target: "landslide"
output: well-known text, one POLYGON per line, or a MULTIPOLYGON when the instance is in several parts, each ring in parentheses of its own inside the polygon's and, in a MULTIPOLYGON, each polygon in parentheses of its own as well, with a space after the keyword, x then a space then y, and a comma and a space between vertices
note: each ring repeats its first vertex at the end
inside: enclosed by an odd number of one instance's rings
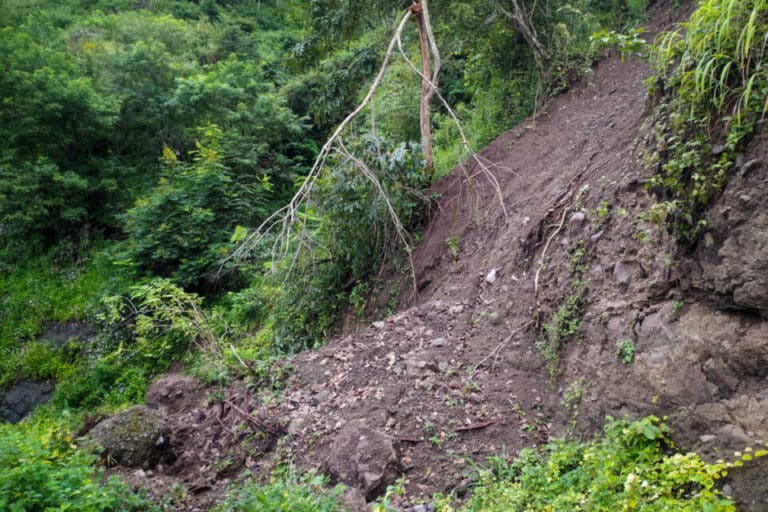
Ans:
MULTIPOLYGON (((212 503, 242 468, 264 476, 281 461, 316 468, 360 491, 349 501, 361 510, 401 473, 408 477, 401 505, 437 492, 465 492, 471 485, 476 464, 499 452, 510 455, 559 435, 593 435, 608 416, 668 415, 681 449, 694 449, 713 457, 768 440, 768 339, 766 276, 768 175, 765 132, 740 159, 732 182, 708 214, 713 228, 692 255, 679 254, 671 237, 645 215, 654 201, 643 186, 650 174, 641 157, 655 143, 649 122, 652 105, 642 81, 651 74, 645 61, 610 55, 590 75, 551 102, 545 113, 499 137, 480 153, 499 182, 497 190, 475 163, 461 166, 432 188, 441 199, 413 256, 419 293, 407 287, 408 279, 393 279, 388 286, 403 289, 399 312, 350 334, 330 340, 322 349, 293 356, 281 366, 288 377, 281 392, 251 391, 241 384, 206 397, 196 385, 170 392, 167 377, 154 387, 152 404, 168 413, 174 459, 151 472, 125 470, 122 475, 137 485, 183 483, 194 496, 190 509, 212 503), (538 348, 545 325, 555 326, 563 305, 577 304, 568 315, 579 324, 572 335, 550 329, 559 357, 546 359, 538 348), (617 342, 633 347, 630 362, 617 357, 617 342)), ((742 511, 768 509, 768 482, 765 462, 751 465, 727 481, 742 511)))

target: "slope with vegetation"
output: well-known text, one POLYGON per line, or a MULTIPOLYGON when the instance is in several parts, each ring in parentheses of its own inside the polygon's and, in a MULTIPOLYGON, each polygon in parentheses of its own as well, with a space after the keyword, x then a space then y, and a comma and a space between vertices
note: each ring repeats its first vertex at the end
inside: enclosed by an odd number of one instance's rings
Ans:
MULTIPOLYGON (((373 99, 327 153, 322 144, 360 101, 406 6, 400 2, 158 2, 10 2, 0 17, 3 52, 0 159, 0 390, 33 380, 56 383, 51 401, 19 424, 0 426, 0 504, 11 509, 166 510, 213 506, 218 510, 357 510, 381 494, 375 510, 387 510, 430 497, 438 510, 733 510, 732 482, 740 508, 760 510, 767 483, 759 477, 765 432, 761 364, 765 362, 763 287, 733 280, 744 260, 726 258, 727 268, 711 254, 738 241, 761 263, 760 224, 729 238, 733 219, 717 217, 764 171, 760 143, 768 86, 763 55, 768 28, 764 1, 707 0, 691 11, 689 22, 659 38, 649 52, 653 72, 634 54, 647 52, 640 31, 629 30, 645 16, 645 1, 444 2, 430 7, 442 59, 438 103, 431 110, 435 175, 424 157, 418 78, 406 62, 393 57, 373 99), (107 481, 88 443, 72 435, 144 398, 166 415, 170 436, 161 464, 149 472, 117 469, 107 481), (702 454, 676 454, 667 428, 656 418, 610 421, 598 439, 607 415, 640 417, 667 414, 683 445, 702 454), (286 207, 300 222, 263 235, 253 230, 286 207), (402 310, 394 318, 329 343, 315 352, 333 333, 402 310), (335 488, 313 471, 302 477, 293 466, 318 469, 359 492, 335 488), (150 383, 169 369, 194 375, 191 387, 172 376, 150 383), (290 198, 309 181, 312 194, 296 209, 290 198), (394 215, 419 243, 406 248, 394 215), (482 147, 536 110, 537 116, 473 154, 482 147), (713 461, 735 448, 741 460, 713 461), (395 473, 408 477, 385 492, 395 473), (585 442, 555 440, 562 433, 585 442), (318 152, 325 167, 316 175, 318 152)), ((419 65, 419 32, 409 24, 402 37, 403 49, 419 65)))

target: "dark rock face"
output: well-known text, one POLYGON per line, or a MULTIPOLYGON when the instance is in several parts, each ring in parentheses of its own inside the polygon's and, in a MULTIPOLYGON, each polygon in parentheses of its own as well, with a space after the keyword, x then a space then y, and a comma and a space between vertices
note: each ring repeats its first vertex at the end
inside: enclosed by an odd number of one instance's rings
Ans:
POLYGON ((752 143, 746 157, 739 159, 746 162, 738 164, 734 174, 723 194, 707 214, 708 231, 704 236, 689 269, 690 286, 694 289, 715 295, 721 307, 759 311, 763 316, 768 315, 768 211, 765 207, 768 202, 768 134, 763 133, 752 143))
POLYGON ((71 338, 78 338, 83 341, 91 340, 96 334, 86 322, 68 322, 64 323, 58 322, 52 322, 47 324, 45 329, 38 339, 52 342, 55 346, 60 347, 67 343, 71 338))
POLYGON ((0 418, 11 423, 16 423, 20 421, 30 413, 37 405, 45 403, 51 398, 54 389, 54 385, 50 382, 46 381, 21 381, 5 393, 0 395, 0 418))
POLYGON ((105 449, 107 456, 123 466, 150 468, 157 464, 165 453, 168 445, 169 431, 165 416, 144 406, 133 406, 118 414, 101 422, 92 429, 90 433, 105 449))
POLYGON ((360 489, 368 501, 374 499, 388 485, 394 482, 398 475, 399 461, 398 448, 391 438, 379 431, 364 427, 345 429, 341 431, 335 441, 331 454, 326 462, 327 469, 331 477, 336 481, 360 489))

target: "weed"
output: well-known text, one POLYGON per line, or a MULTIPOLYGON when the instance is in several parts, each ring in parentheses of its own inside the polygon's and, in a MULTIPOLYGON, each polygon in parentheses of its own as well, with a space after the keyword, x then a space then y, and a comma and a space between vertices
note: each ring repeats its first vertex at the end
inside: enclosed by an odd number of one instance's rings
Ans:
POLYGON ((580 241, 573 250, 569 262, 569 269, 573 276, 571 287, 571 293, 565 298, 549 321, 542 326, 540 338, 537 344, 537 349, 548 362, 548 368, 551 381, 555 381, 559 375, 559 356, 562 345, 571 337, 579 331, 581 319, 586 302, 587 285, 581 277, 586 271, 586 265, 585 261, 586 251, 583 241, 580 241))
POLYGON ((582 397, 585 391, 583 377, 582 377, 575 380, 565 388, 561 401, 561 405, 570 412, 572 419, 571 429, 575 430, 577 426, 577 419, 579 415, 579 409, 582 397))
POLYGON ((243 483, 239 483, 230 487, 223 502, 212 509, 213 512, 244 512, 254 510, 265 512, 332 512, 338 510, 338 498, 342 488, 338 486, 329 490, 327 479, 312 472, 302 475, 297 474, 295 470, 290 466, 283 470, 283 474, 276 474, 268 485, 260 486, 252 479, 248 479, 243 483))
POLYGON ((634 359, 636 348, 632 341, 629 339, 623 339, 616 342, 616 349, 615 354, 624 365, 631 365, 634 359))
POLYGON ((458 258, 459 253, 459 249, 458 238, 455 236, 451 236, 446 239, 445 243, 450 252, 454 259, 458 258))
POLYGON ((603 222, 607 220, 610 214, 610 204, 608 200, 604 200, 599 203, 598 207, 595 212, 598 218, 603 222))
POLYGON ((646 55, 648 48, 648 43, 641 36, 645 29, 640 28, 635 28, 625 34, 614 31, 610 31, 603 30, 592 35, 590 39, 594 47, 598 48, 615 47, 620 51, 621 60, 625 60, 626 56, 631 54, 646 55))
POLYGON ((586 199, 589 193, 590 189, 589 185, 585 185, 579 189, 575 197, 574 201, 576 210, 580 210, 584 208, 586 199))

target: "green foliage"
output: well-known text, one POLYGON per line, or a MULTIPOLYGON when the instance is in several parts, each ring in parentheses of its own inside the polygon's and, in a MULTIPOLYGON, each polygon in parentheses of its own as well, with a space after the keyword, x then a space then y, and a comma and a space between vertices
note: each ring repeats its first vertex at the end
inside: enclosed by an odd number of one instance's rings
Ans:
POLYGON ((223 501, 211 510, 215 512, 246 512, 254 510, 265 512, 334 512, 338 510, 338 496, 341 491, 341 487, 337 487, 332 490, 327 489, 328 479, 311 472, 301 476, 290 470, 286 475, 278 476, 269 485, 261 486, 249 479, 245 483, 232 486, 223 501))
POLYGON ((71 342, 68 347, 56 348, 47 342, 35 341, 49 322, 85 321, 101 295, 120 288, 124 282, 100 250, 80 250, 72 246, 60 246, 58 250, 41 257, 28 259, 24 264, 8 268, 0 273, 0 365, 0 390, 20 378, 40 379, 57 378, 65 373, 69 364, 79 351, 80 342, 71 342), (69 258, 76 259, 72 253, 79 254, 79 262, 69 263, 69 258))
POLYGON ((657 171, 648 186, 661 197, 667 214, 666 218, 679 241, 690 244, 701 234, 701 215, 704 208, 723 188, 733 167, 734 155, 749 139, 758 121, 768 110, 768 72, 765 65, 762 35, 768 31, 768 4, 763 0, 705 0, 680 29, 660 35, 654 46, 651 57, 658 73, 651 86, 653 92, 662 88, 668 98, 659 111, 657 152, 646 159, 657 171))
POLYGON ((617 341, 615 354, 624 365, 629 365, 633 362, 636 349, 635 345, 633 343, 630 339, 625 339, 617 341))
POLYGON ((76 447, 60 425, 47 422, 40 422, 35 424, 25 423, 15 426, 0 424, 0 509, 10 511, 91 511, 95 512, 156 510, 149 501, 133 493, 128 485, 121 482, 114 475, 104 482, 102 472, 94 467, 96 456, 76 447))
MULTIPOLYGON (((128 237, 124 245, 124 259, 129 263, 163 277, 170 277, 183 286, 200 285, 204 278, 212 279, 221 259, 228 254, 228 242, 238 222, 247 219, 251 202, 256 202, 260 190, 240 184, 234 178, 230 169, 221 162, 221 131, 215 126, 209 126, 194 154, 192 164, 180 163, 171 150, 166 148, 164 155, 166 163, 165 172, 158 185, 148 196, 139 199, 125 215, 125 227, 128 237)), ((262 191, 270 185, 266 180, 259 187, 262 191)))
MULTIPOLYGON (((0 222, 5 232, 24 237, 32 236, 47 244, 79 236, 82 227, 111 232, 119 225, 115 217, 156 178, 156 157, 165 143, 185 154, 194 147, 198 127, 214 123, 222 128, 222 160, 248 187, 267 175, 274 185, 272 199, 282 204, 315 146, 304 134, 304 126, 287 107, 276 86, 282 84, 282 62, 298 31, 299 20, 288 20, 296 7, 233 5, 212 10, 186 1, 151 2, 142 9, 127 2, 12 3, 4 9, 1 26, 0 49, 4 56, 0 77, 0 127, 5 135, 0 143, 0 199, 0 222)), ((0 246, 16 240, 0 238, 0 246)))
POLYGON ((569 269, 573 277, 570 292, 552 315, 549 321, 542 325, 540 338, 537 344, 537 349, 548 362, 548 368, 550 379, 554 382, 559 375, 559 360, 561 348, 566 341, 579 332, 581 320, 587 301, 587 286, 582 277, 587 268, 585 263, 586 251, 583 241, 579 241, 573 250, 569 262, 569 269))
POLYGON ((370 295, 370 284, 366 282, 362 283, 357 283, 352 289, 349 295, 349 302, 353 309, 356 316, 360 319, 364 319, 366 306, 370 295))
POLYGON ((715 486, 736 463, 707 463, 695 454, 667 454, 671 446, 668 428, 654 416, 636 421, 609 419, 602 437, 586 443, 556 440, 538 449, 525 449, 512 462, 496 458, 490 469, 481 472, 479 485, 465 506, 455 509, 446 498, 437 506, 440 512, 459 510, 464 512, 536 511, 564 512, 573 510, 596 511, 640 510, 647 511, 735 511, 734 505, 715 486))
POLYGON ((645 55, 648 49, 648 43, 640 36, 645 30, 641 28, 634 28, 625 34, 614 31, 610 31, 602 30, 592 35, 591 40, 594 46, 598 48, 611 48, 615 47, 619 50, 622 61, 629 55, 634 54, 645 55))
POLYGON ((422 201, 419 192, 429 180, 424 175, 420 148, 414 144, 393 145, 378 137, 364 136, 346 141, 346 146, 363 160, 379 180, 387 194, 389 204, 369 180, 350 162, 335 156, 329 171, 318 179, 313 192, 313 202, 299 213, 307 220, 306 232, 299 234, 305 242, 281 259, 273 260, 271 240, 266 240, 263 247, 255 248, 256 258, 262 265, 252 267, 250 285, 239 291, 227 294, 222 301, 223 316, 230 323, 259 333, 245 339, 237 348, 257 353, 266 358, 318 346, 332 330, 339 310, 349 302, 356 306, 359 315, 364 311, 368 278, 385 258, 398 258, 397 247, 398 240, 389 210, 390 204, 406 227, 413 227, 420 219, 422 201), (350 282, 358 282, 351 294, 348 287, 350 282))
POLYGON ((158 279, 130 287, 124 294, 104 297, 101 306, 94 316, 102 325, 103 333, 82 356, 78 364, 71 367, 59 384, 53 398, 53 403, 59 407, 78 410, 94 408, 104 404, 118 406, 142 400, 149 379, 169 368, 173 362, 185 357, 192 342, 206 350, 217 350, 217 344, 211 327, 201 308, 201 301, 197 296, 185 292, 168 280, 158 279))

